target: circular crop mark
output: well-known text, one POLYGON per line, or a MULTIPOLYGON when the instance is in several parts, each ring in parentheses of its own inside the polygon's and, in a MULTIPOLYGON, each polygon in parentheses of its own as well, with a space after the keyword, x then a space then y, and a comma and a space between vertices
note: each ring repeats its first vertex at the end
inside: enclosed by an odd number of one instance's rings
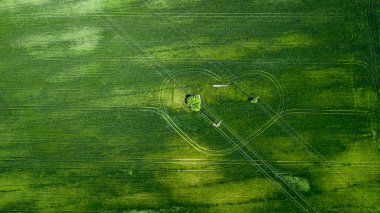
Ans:
POLYGON ((253 71, 249 74, 243 75, 239 75, 231 79, 223 79, 210 71, 201 69, 186 69, 174 74, 162 84, 160 95, 160 105, 163 110, 177 126, 180 130, 181 136, 193 146, 198 149, 205 152, 215 154, 222 154, 233 152, 236 148, 231 145, 231 139, 236 144, 247 143, 245 142, 236 138, 245 138, 253 134, 263 126, 274 116, 266 111, 269 109, 275 113, 282 110, 282 90, 278 81, 269 74, 262 71, 253 71), (190 110, 185 101, 190 94, 196 94, 200 96, 202 100, 202 109, 198 111, 190 110), (235 137, 227 132, 234 132, 235 137), (254 96, 256 101, 251 101, 254 96))

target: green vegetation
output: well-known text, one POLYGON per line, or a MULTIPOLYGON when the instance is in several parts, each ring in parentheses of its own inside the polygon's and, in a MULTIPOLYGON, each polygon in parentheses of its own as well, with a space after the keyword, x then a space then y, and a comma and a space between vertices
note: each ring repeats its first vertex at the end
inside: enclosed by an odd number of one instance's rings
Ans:
POLYGON ((302 208, 293 199, 312 212, 314 207, 321 212, 380 212, 379 91, 380 6, 378 1, 316 0, 170 0, 0 0, 0 212, 72 212, 301 212, 302 208), (193 95, 190 105, 185 103, 187 94, 201 94, 202 100, 193 95), (189 108, 196 111, 201 108, 203 113, 189 113, 189 108), (228 87, 212 87, 227 83, 228 87))
POLYGON ((195 111, 197 112, 201 110, 201 96, 199 95, 189 95, 187 96, 185 101, 187 106, 188 106, 191 111, 195 111))
POLYGON ((285 180, 298 189, 299 191, 306 192, 310 190, 310 185, 308 180, 307 179, 294 176, 284 176, 285 180))

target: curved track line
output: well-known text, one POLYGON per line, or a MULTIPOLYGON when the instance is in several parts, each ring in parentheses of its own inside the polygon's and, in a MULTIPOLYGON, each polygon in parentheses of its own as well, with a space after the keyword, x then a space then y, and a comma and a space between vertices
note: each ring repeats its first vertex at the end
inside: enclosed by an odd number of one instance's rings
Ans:
POLYGON ((284 104, 284 91, 279 81, 273 75, 268 72, 261 70, 252 70, 252 73, 246 74, 240 74, 227 79, 229 80, 227 81, 233 82, 231 83, 235 85, 234 81, 239 80, 239 77, 243 76, 252 75, 256 74, 261 75, 267 78, 275 84, 278 92, 280 96, 279 111, 282 111, 284 104))

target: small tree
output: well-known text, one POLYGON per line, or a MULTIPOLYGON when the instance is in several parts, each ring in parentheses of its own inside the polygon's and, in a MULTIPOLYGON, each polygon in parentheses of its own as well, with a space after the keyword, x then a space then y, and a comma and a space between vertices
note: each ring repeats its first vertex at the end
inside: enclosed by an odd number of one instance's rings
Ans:
POLYGON ((188 106, 191 111, 195 111, 197 112, 201 110, 201 99, 200 95, 187 95, 185 101, 186 105, 188 106))

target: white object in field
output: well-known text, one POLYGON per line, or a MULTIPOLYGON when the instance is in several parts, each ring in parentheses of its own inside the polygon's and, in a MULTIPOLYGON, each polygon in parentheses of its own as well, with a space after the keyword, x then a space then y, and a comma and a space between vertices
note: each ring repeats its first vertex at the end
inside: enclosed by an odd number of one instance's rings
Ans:
POLYGON ((217 128, 220 127, 222 120, 217 123, 213 123, 213 126, 217 128))
POLYGON ((230 85, 211 85, 215 88, 217 88, 228 87, 230 85))
POLYGON ((250 103, 254 103, 255 104, 259 102, 259 98, 261 97, 258 96, 250 101, 252 102, 250 103))

